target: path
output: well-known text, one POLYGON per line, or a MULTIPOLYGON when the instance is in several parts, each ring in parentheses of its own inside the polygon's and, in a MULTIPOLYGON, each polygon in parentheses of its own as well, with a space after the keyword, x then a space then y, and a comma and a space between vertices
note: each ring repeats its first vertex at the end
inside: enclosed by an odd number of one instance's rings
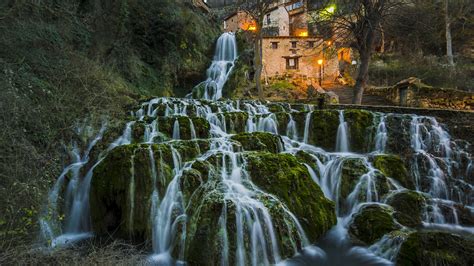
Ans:
MULTIPOLYGON (((353 92, 353 88, 348 87, 341 85, 333 83, 329 83, 327 84, 323 84, 323 88, 327 91, 332 91, 339 96, 339 104, 352 104, 353 92)), ((394 104, 380 96, 371 95, 363 94, 362 105, 383 106, 391 106, 394 104)))

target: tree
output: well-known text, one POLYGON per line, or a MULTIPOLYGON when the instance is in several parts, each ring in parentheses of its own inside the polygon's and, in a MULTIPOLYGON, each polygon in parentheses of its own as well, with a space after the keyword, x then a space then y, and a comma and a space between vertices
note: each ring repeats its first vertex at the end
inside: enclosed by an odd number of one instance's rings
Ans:
MULTIPOLYGON (((366 87, 368 79, 368 72, 370 60, 373 49, 376 32, 380 29, 380 25, 396 6, 400 5, 402 1, 392 0, 324 0, 322 1, 311 1, 309 8, 313 10, 310 15, 317 29, 325 29, 330 31, 332 38, 339 42, 343 41, 350 44, 352 48, 358 51, 360 59, 360 63, 354 88, 353 103, 361 105, 364 88, 366 87)), ((325 36, 329 36, 327 32, 319 32, 325 36)))
POLYGON ((255 76, 254 76, 258 93, 259 99, 263 101, 264 97, 263 90, 261 82, 261 76, 263 67, 262 56, 262 44, 263 34, 262 29, 265 16, 277 1, 273 0, 239 0, 239 9, 245 12, 255 21, 255 26, 254 34, 255 38, 254 45, 254 64, 255 76))

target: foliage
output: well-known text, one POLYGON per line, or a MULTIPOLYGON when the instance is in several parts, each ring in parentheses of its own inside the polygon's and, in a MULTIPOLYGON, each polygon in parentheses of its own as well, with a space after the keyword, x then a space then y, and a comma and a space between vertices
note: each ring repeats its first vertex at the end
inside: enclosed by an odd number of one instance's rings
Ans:
POLYGON ((422 57, 418 56, 408 57, 404 56, 388 55, 376 57, 371 65, 369 70, 371 74, 370 83, 377 86, 390 86, 409 77, 415 77, 420 78, 423 82, 431 85, 435 87, 452 88, 470 91, 474 90, 473 84, 474 82, 474 62, 467 60, 462 61, 458 60, 455 68, 450 68, 443 64, 445 60, 439 57, 427 56, 422 57))
POLYGON ((0 249, 36 238, 37 229, 36 216, 44 201, 45 195, 68 160, 64 155, 64 150, 74 141, 82 145, 81 138, 75 132, 77 127, 84 124, 97 129, 106 117, 110 125, 126 115, 125 111, 131 109, 143 95, 155 95, 184 94, 178 87, 190 89, 196 80, 202 79, 209 62, 217 29, 207 17, 191 7, 187 1, 178 3, 170 0, 160 1, 111 1, 107 0, 59 1, 50 0, 38 1, 12 1, 0 2, 0 97, 0 189, 0 197, 4 199, 0 204, 0 249))

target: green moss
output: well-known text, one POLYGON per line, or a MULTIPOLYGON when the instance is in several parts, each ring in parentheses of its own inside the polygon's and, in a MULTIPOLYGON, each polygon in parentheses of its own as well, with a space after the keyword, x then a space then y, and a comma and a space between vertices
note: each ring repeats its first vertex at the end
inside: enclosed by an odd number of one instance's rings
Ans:
MULTIPOLYGON (((121 238, 141 240, 147 239, 151 236, 149 219, 150 203, 150 196, 153 190, 153 183, 149 144, 131 144, 117 147, 111 151, 103 161, 95 168, 91 186, 91 215, 94 232, 100 235, 112 233, 121 238)), ((209 144, 207 140, 198 140, 194 141, 175 141, 164 144, 151 144, 153 152, 156 171, 156 186, 159 195, 165 195, 167 187, 172 178, 173 160, 171 146, 178 151, 183 162, 191 160, 209 149, 209 144)), ((204 178, 192 172, 187 174, 186 184, 192 193, 195 188, 195 183, 204 178)))
POLYGON ((232 136, 231 139, 240 143, 245 151, 266 151, 274 153, 277 153, 281 151, 283 144, 280 136, 265 132, 254 132, 252 133, 242 133, 232 136))
MULTIPOLYGON (((309 143, 322 148, 329 151, 334 151, 337 135, 337 131, 339 123, 338 112, 335 110, 317 110, 312 113, 309 134, 309 143)), ((303 118, 302 122, 297 123, 303 126, 299 129, 298 133, 302 136, 304 132, 305 121, 303 118)))
POLYGON ((171 138, 173 135, 174 124, 176 120, 178 121, 180 130, 180 139, 190 140, 192 135, 191 132, 191 126, 190 122, 192 122, 194 127, 197 138, 209 138, 209 133, 210 127, 209 123, 206 119, 199 117, 176 116, 178 117, 158 117, 158 126, 159 132, 165 135, 166 137, 171 138))
POLYGON ((254 183, 264 190, 278 197, 299 220, 303 228, 312 242, 321 236, 330 228, 335 224, 336 220, 334 208, 334 204, 325 198, 320 188, 312 180, 305 166, 297 161, 293 155, 287 154, 255 153, 246 155, 247 161, 247 168, 254 183))
POLYGON ((223 114, 225 119, 227 132, 233 134, 231 133, 236 133, 245 132, 246 125, 248 117, 249 116, 247 112, 226 112, 223 114))
POLYGON ((344 111, 344 118, 348 125, 349 129, 349 135, 350 145, 351 151, 360 152, 364 152, 369 151, 370 137, 374 135, 376 129, 373 123, 373 113, 365 110, 357 109, 349 109, 344 111))
MULTIPOLYGON (((153 188, 153 181, 151 173, 149 145, 138 145, 132 144, 118 147, 111 151, 107 156, 94 170, 91 186, 90 198, 91 214, 91 218, 94 232, 100 235, 109 234, 113 234, 117 237, 129 239, 141 240, 149 238, 149 220, 150 198, 153 188)), ((171 167, 162 160, 160 160, 159 153, 154 153, 157 172, 157 187, 163 194, 172 176, 171 167)), ((157 146, 153 149, 159 149, 157 146)))
POLYGON ((474 254, 474 241, 472 236, 463 236, 448 232, 432 231, 418 231, 409 235, 407 240, 402 245, 396 261, 397 265, 420 265, 424 266, 433 265, 474 265, 474 257, 471 255, 474 254))
MULTIPOLYGON (((360 180, 363 175, 369 173, 369 169, 364 158, 346 158, 343 162, 341 173, 341 178, 339 188, 339 208, 343 211, 347 211, 349 202, 347 201, 347 197, 353 192, 360 180)), ((386 178, 382 173, 378 172, 373 172, 371 178, 373 183, 375 183, 375 187, 378 194, 379 198, 381 198, 388 193, 390 189, 389 184, 386 178)), ((359 187, 358 199, 361 203, 367 201, 367 182, 363 182, 359 187)), ((372 198, 375 198, 375 191, 373 190, 372 198)))
POLYGON ((401 158, 396 155, 389 155, 383 154, 385 155, 375 155, 373 159, 373 164, 375 168, 379 169, 382 173, 388 177, 392 178, 398 182, 404 187, 410 189, 414 189, 415 185, 401 158))
POLYGON ((392 217, 393 209, 389 206, 377 204, 366 204, 368 205, 363 205, 357 213, 353 215, 351 223, 349 227, 349 233, 356 243, 359 241, 366 245, 370 245, 374 243, 384 235, 399 228, 392 217))
POLYGON ((424 196, 420 193, 415 191, 404 190, 389 196, 386 203, 393 207, 396 211, 394 215, 399 223, 409 227, 416 227, 421 225, 423 211, 426 205, 426 200, 424 196))

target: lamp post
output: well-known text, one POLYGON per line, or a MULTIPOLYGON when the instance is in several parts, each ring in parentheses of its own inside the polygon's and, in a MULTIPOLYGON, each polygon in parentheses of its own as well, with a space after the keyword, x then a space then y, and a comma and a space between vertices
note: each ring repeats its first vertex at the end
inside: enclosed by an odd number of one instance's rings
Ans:
POLYGON ((322 68, 323 60, 321 59, 320 58, 317 62, 319 66, 319 85, 322 86, 322 68))

